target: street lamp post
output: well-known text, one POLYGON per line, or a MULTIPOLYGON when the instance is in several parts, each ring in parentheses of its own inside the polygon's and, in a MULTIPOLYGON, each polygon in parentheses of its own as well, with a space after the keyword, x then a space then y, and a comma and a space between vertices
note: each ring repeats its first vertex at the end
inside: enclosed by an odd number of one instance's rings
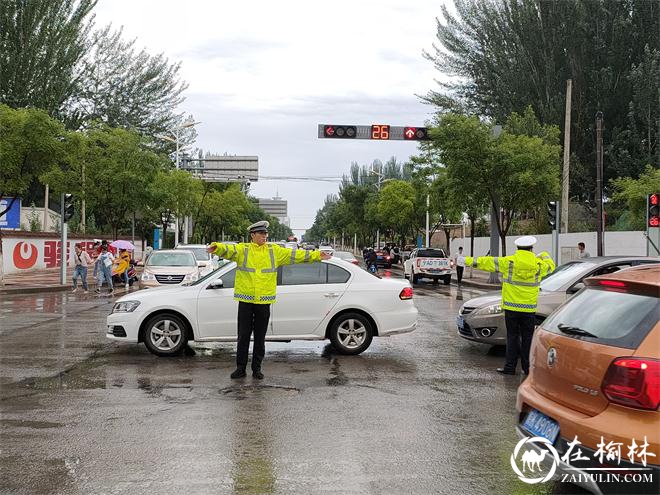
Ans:
MULTIPOLYGON (((156 136, 162 139, 175 143, 176 147, 175 156, 175 163, 176 169, 180 169, 180 132, 182 129, 189 128, 201 123, 202 122, 188 121, 179 126, 178 125, 175 129, 168 131, 174 134, 175 138, 174 139, 168 136, 162 135, 156 136)), ((177 246, 179 242, 179 221, 178 217, 175 217, 175 241, 174 245, 177 246)), ((187 228, 184 236, 187 243, 187 228)), ((187 221, 186 224, 187 227, 187 221)))
POLYGON ((429 248, 430 244, 429 243, 429 213, 430 197, 429 193, 427 193, 426 202, 426 239, 425 248, 429 248))

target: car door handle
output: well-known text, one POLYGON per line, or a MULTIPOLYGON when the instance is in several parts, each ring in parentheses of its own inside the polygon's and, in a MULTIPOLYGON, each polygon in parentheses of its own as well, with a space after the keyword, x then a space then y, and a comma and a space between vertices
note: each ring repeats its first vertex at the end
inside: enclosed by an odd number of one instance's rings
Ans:
POLYGON ((329 292, 324 294, 325 297, 332 298, 339 297, 340 294, 335 292, 329 292))

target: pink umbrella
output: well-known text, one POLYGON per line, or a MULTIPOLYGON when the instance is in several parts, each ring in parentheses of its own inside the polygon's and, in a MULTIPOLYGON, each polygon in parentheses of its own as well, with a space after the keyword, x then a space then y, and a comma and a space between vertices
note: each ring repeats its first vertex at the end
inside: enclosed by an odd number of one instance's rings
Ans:
POLYGON ((131 242, 123 240, 117 240, 110 243, 110 247, 111 246, 118 249, 135 250, 135 247, 131 242))

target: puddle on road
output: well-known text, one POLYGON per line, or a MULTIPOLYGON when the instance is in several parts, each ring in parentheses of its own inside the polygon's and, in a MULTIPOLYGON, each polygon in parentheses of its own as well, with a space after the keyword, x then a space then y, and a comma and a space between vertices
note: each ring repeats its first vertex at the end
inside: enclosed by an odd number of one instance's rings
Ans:
POLYGON ((4 426, 11 427, 17 427, 39 429, 57 428, 64 426, 64 424, 51 422, 39 421, 18 420, 8 419, 0 419, 0 427, 4 426))
POLYGON ((223 397, 229 397, 238 400, 242 400, 250 398, 250 397, 259 396, 264 392, 282 392, 286 394, 300 394, 301 392, 300 388, 278 385, 233 385, 231 386, 220 389, 219 392, 223 397))

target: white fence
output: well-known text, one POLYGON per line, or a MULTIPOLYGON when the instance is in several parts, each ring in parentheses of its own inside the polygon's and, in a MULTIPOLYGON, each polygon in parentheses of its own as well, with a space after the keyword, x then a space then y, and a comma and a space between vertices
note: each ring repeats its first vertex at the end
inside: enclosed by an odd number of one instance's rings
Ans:
MULTIPOLYGON (((647 252, 647 241, 642 231, 604 232, 604 256, 629 255, 644 256, 647 252)), ((592 256, 597 256, 596 246, 597 232, 584 232, 582 233, 559 234, 559 248, 561 255, 560 264, 577 258, 577 242, 585 242, 586 250, 592 256)), ((490 237, 474 237, 474 256, 484 256, 490 249, 490 237)), ((538 239, 534 252, 547 251, 549 254, 552 250, 552 234, 544 234, 534 236, 538 239)), ((470 237, 453 239, 451 243, 451 254, 456 253, 459 246, 463 246, 464 255, 470 255, 470 237)), ((506 242, 507 250, 507 255, 513 254, 515 250, 514 240, 520 236, 507 236, 506 242)))

